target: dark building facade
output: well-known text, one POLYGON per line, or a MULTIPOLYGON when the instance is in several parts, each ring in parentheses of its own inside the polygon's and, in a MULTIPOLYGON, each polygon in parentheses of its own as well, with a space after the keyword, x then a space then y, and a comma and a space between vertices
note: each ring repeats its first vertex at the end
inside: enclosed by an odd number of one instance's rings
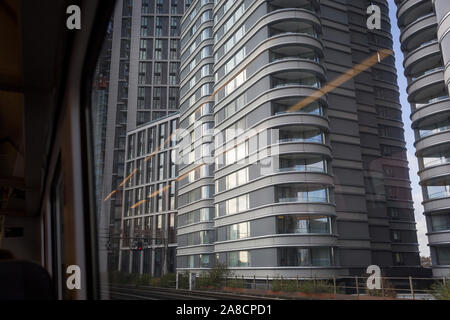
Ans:
POLYGON ((181 21, 181 55, 180 128, 182 132, 179 145, 180 175, 186 175, 179 186, 177 270, 206 270, 217 262, 224 263, 238 275, 255 277, 278 276, 325 276, 359 273, 371 264, 387 267, 419 267, 419 257, 394 56, 390 56, 325 95, 319 94, 327 84, 381 49, 393 49, 387 1, 219 0, 194 0, 181 21), (382 30, 368 30, 366 9, 373 3, 382 10, 382 30), (308 98, 317 95, 317 99, 296 108, 308 98))
POLYGON ((428 236, 434 276, 439 277, 450 275, 450 130, 450 100, 449 96, 450 74, 450 2, 446 0, 405 0, 396 2, 398 22, 401 32, 400 40, 404 58, 405 75, 408 81, 407 91, 411 109, 412 128, 414 129, 416 154, 418 158, 420 183, 422 187, 424 212, 427 222, 428 236))

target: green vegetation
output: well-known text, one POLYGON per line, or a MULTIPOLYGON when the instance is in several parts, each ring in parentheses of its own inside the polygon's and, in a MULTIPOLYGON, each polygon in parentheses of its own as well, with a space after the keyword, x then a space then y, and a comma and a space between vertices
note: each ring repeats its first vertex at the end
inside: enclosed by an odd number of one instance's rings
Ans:
POLYGON ((224 280, 232 275, 231 271, 230 271, 225 264, 219 264, 214 267, 206 272, 203 272, 196 280, 196 288, 207 288, 212 287, 217 289, 223 286, 224 280))
POLYGON ((450 280, 447 280, 445 284, 442 282, 435 283, 431 288, 432 289, 431 293, 434 297, 435 299, 440 300, 450 300, 450 280))
POLYGON ((301 280, 297 282, 297 280, 285 280, 281 278, 277 278, 272 281, 272 291, 294 292, 298 292, 310 294, 313 293, 334 293, 334 286, 327 281, 317 280, 301 280))
POLYGON ((384 289, 366 289, 366 294, 370 296, 394 298, 397 296, 395 289, 389 280, 383 278, 382 283, 382 288, 384 289))
MULTIPOLYGON (((128 273, 117 271, 109 273, 109 280, 111 284, 125 285, 146 286, 170 287, 174 288, 176 285, 176 273, 170 273, 161 277, 152 277, 147 274, 138 274, 128 273)), ((188 273, 179 273, 179 288, 188 288, 188 273)))

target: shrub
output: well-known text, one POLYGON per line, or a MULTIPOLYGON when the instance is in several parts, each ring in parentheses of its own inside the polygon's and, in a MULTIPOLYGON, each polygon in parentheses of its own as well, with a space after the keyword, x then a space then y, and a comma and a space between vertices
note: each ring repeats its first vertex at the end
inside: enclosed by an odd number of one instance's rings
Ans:
POLYGON ((221 287, 222 285, 222 281, 226 278, 232 277, 232 273, 225 264, 221 264, 219 263, 214 267, 210 270, 208 272, 209 281, 209 285, 211 285, 217 288, 221 287))
POLYGON ((384 289, 366 289, 366 294, 370 296, 374 296, 395 298, 397 295, 395 289, 389 280, 383 278, 382 283, 382 288, 384 289))
POLYGON ((311 280, 306 280, 301 282, 300 286, 299 291, 305 293, 334 293, 334 287, 326 281, 318 280, 315 281, 311 280))
POLYGON ((149 284, 151 286, 160 286, 161 284, 161 279, 156 277, 152 277, 151 279, 150 277, 149 284))
POLYGON ((298 291, 297 285, 297 281, 295 280, 284 280, 279 278, 275 278, 272 282, 272 290, 275 291, 293 292, 298 291))
POLYGON ((176 274, 174 273, 168 273, 160 278, 160 286, 163 287, 169 288, 170 287, 176 287, 176 274))
POLYGON ((233 288, 243 288, 244 286, 242 280, 236 279, 232 279, 227 281, 227 286, 233 288))
POLYGON ((445 284, 441 282, 436 283, 430 287, 432 288, 431 294, 438 300, 450 300, 450 281, 446 281, 446 284, 445 284))
POLYGON ((210 275, 204 272, 197 278, 196 277, 195 284, 196 288, 207 288, 210 286, 211 282, 211 280, 210 275))

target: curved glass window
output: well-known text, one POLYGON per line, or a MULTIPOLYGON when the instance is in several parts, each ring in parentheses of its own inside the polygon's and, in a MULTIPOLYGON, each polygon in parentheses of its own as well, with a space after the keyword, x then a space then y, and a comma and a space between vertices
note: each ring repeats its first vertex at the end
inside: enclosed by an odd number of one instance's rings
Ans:
POLYGON ((295 184, 291 185, 281 186, 276 186, 275 191, 275 202, 279 203, 294 202, 301 202, 305 203, 312 202, 321 202, 328 203, 330 199, 329 198, 329 192, 328 188, 319 185, 305 184, 295 184))
POLYGON ((450 214, 448 213, 444 213, 446 214, 433 215, 431 216, 432 228, 433 231, 437 231, 450 230, 450 214))
POLYGON ((450 185, 439 185, 437 186, 427 186, 426 189, 426 193, 427 199, 434 199, 446 197, 450 197, 450 185))
POLYGON ((278 139, 276 139, 276 143, 297 142, 308 142, 325 143, 325 135, 322 131, 318 129, 306 130, 299 126, 292 126, 290 127, 284 127, 275 130, 275 135, 279 134, 278 135, 278 139))
POLYGON ((449 120, 445 120, 447 121, 444 121, 427 126, 420 129, 419 130, 419 135, 421 138, 434 134, 441 132, 450 130, 450 122, 449 120))
POLYGON ((298 154, 292 154, 288 155, 279 155, 279 172, 289 172, 293 171, 298 172, 327 172, 327 161, 322 157, 312 157, 306 158, 298 154))
POLYGON ((301 248, 295 247, 293 248, 278 248, 278 265, 281 266, 333 266, 333 255, 332 248, 327 247, 309 248, 301 248))
POLYGON ((277 234, 308 234, 312 233, 323 234, 331 234, 331 218, 327 216, 315 216, 293 215, 281 215, 276 217, 276 222, 277 234))

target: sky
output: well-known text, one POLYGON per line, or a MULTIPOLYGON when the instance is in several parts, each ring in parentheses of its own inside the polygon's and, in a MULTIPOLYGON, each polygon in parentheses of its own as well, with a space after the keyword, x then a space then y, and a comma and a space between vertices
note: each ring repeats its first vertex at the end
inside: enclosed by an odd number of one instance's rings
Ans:
POLYGON ((416 224, 420 255, 429 257, 430 253, 428 245, 427 233, 425 217, 423 214, 423 207, 421 203, 423 201, 421 189, 419 185, 419 179, 417 174, 418 170, 418 161, 415 155, 414 140, 415 140, 413 131, 411 128, 411 122, 410 118, 411 110, 409 102, 407 100, 407 92, 406 94, 407 81, 404 75, 403 61, 404 57, 400 47, 400 31, 397 24, 396 13, 396 6, 394 0, 388 0, 390 12, 391 28, 394 43, 393 47, 395 54, 399 88, 400 94, 400 102, 402 106, 402 112, 405 134, 405 138, 407 145, 407 153, 410 171, 410 177, 412 190, 412 194, 414 202, 416 224))

